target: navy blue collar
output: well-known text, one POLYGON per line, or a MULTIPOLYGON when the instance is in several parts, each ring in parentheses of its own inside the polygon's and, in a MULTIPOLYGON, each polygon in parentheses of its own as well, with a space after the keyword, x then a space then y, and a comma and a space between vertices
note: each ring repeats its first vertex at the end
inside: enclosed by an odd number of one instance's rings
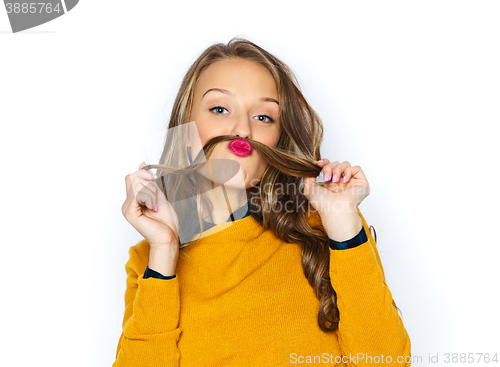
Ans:
MULTIPOLYGON (((234 218, 237 218, 242 219, 250 215, 250 210, 249 203, 247 200, 247 202, 237 209, 231 213, 226 221, 227 222, 234 221, 238 220, 234 218), (242 216, 240 215, 243 214, 242 216)), ((203 220, 203 227, 204 231, 209 229, 215 226, 215 224, 207 221, 203 220)))
MULTIPOLYGON (((259 222, 262 226, 263 222, 254 216, 250 211, 250 209, 249 202, 246 202, 246 203, 231 213, 226 222, 235 221, 236 221, 235 217, 236 218, 242 219, 252 215, 257 222, 259 222), (241 217, 239 216, 243 213, 244 213, 241 217)), ((205 231, 211 228, 216 226, 214 223, 208 222, 204 220, 203 221, 203 230, 205 231)), ((200 233, 199 223, 198 222, 197 229, 192 233, 200 233)), ((179 240, 179 246, 181 245, 180 238, 179 240)))

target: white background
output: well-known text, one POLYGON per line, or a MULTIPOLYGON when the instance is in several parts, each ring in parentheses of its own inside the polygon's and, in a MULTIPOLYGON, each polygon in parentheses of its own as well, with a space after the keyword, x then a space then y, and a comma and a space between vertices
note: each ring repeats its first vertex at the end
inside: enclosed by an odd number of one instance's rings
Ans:
POLYGON ((143 238, 120 214, 125 195, 124 176, 137 170, 154 141, 152 137, 166 128, 171 108, 185 71, 206 47, 241 35, 286 61, 299 78, 304 94, 326 125, 322 156, 362 166, 373 191, 360 207, 367 221, 377 229, 378 246, 389 285, 412 342, 412 354, 427 361, 429 354, 444 358, 444 353, 500 353, 497 281, 499 277, 498 200, 498 136, 500 89, 500 3, 496 1, 306 1, 251 1, 146 2, 118 1, 83 1, 65 16, 33 29, 12 35, 6 12, 0 7, 0 141, 2 212, 0 241, 3 279, 0 366, 109 366, 113 365, 124 312, 125 271, 128 249, 143 238))

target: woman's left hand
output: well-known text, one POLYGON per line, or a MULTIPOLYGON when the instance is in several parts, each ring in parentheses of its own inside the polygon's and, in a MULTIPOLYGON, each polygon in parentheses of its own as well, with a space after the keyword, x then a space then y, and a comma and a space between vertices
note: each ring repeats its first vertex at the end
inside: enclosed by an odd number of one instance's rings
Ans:
POLYGON ((361 221, 357 212, 358 205, 369 195, 370 189, 368 182, 360 166, 352 166, 347 161, 340 163, 337 161, 331 162, 327 159, 313 162, 318 166, 323 168, 323 176, 325 183, 325 187, 316 184, 316 177, 304 177, 304 194, 311 204, 319 213, 330 238, 338 237, 349 236, 352 231, 349 231, 349 227, 358 227, 361 221))

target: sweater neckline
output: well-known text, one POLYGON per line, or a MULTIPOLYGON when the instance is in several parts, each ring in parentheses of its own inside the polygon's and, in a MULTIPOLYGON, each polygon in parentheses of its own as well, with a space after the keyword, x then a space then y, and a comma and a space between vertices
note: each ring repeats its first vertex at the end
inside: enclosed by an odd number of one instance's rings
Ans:
MULTIPOLYGON (((201 234, 194 235, 187 243, 194 243, 204 239, 215 234, 222 234, 231 236, 237 233, 240 236, 248 236, 252 233, 256 233, 262 231, 262 221, 253 216, 250 210, 249 201, 231 213, 226 222, 218 224, 211 223, 203 220, 203 224, 205 229, 201 234), (241 219, 231 220, 234 218, 239 218, 241 219)), ((179 245, 181 245, 180 240, 179 241, 179 245)))
MULTIPOLYGON (((250 215, 249 204, 248 200, 246 203, 232 212, 227 219, 226 222, 232 221, 234 222, 238 220, 242 219, 250 215), (239 219, 234 219, 237 218, 239 219)), ((203 228, 206 230, 216 226, 216 224, 203 220, 203 228)))

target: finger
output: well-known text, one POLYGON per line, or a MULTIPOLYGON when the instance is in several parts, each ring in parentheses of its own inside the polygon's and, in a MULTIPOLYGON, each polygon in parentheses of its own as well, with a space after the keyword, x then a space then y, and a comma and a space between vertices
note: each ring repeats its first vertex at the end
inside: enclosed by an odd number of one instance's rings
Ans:
POLYGON ((303 193, 305 196, 309 198, 309 196, 315 193, 321 186, 316 183, 316 178, 314 177, 303 177, 303 193))
POLYGON ((148 170, 143 168, 147 166, 148 165, 144 162, 142 162, 139 167, 138 171, 134 172, 134 173, 139 172, 142 174, 146 173, 147 174, 154 178, 156 178, 156 175, 148 170))
MULTIPOLYGON (((146 180, 137 177, 134 183, 134 190, 136 201, 141 204, 141 200, 138 200, 138 193, 142 193, 151 197, 150 204, 148 204, 148 208, 152 210, 157 211, 157 206, 156 194, 157 190, 159 190, 155 183, 149 182, 146 180)), ((146 200, 142 200, 143 202, 146 200)))
POLYGON ((303 177, 303 181, 305 188, 306 186, 308 187, 316 184, 316 178, 314 177, 303 177))
POLYGON ((157 185, 155 180, 150 177, 146 175, 147 176, 143 177, 137 176, 132 178, 132 184, 134 189, 137 189, 134 191, 137 191, 141 188, 136 185, 141 184, 146 187, 147 187, 154 192, 159 189, 157 185))
POLYGON ((131 175, 129 174, 125 176, 126 193, 128 194, 131 190, 131 175))
POLYGON ((343 176, 342 182, 344 183, 348 183, 352 176, 352 166, 351 168, 350 166, 345 168, 342 174, 343 176))
POLYGON ((327 160, 329 163, 323 167, 323 178, 325 182, 329 182, 331 179, 331 182, 336 182, 333 180, 336 180, 338 176, 335 175, 335 171, 336 167, 340 164, 338 161, 331 163, 327 160))
POLYGON ((361 180, 367 181, 366 177, 361 167, 359 166, 352 166, 351 169, 351 175, 350 179, 354 179, 353 178, 361 180))
POLYGON ((321 159, 317 161, 311 161, 315 164, 321 166, 323 166, 329 163, 328 159, 321 159))
POLYGON ((354 178, 363 180, 367 181, 366 177, 361 167, 359 166, 353 166, 352 169, 352 174, 351 178, 354 178))
POLYGON ((133 193, 131 180, 131 176, 130 174, 125 176, 126 194, 126 198, 122 206, 122 214, 127 217, 127 213, 130 208, 132 200, 133 200, 133 193))
POLYGON ((131 174, 126 175, 125 178, 126 188, 126 192, 129 192, 132 187, 132 182, 134 182, 135 178, 139 176, 140 177, 144 179, 151 181, 157 177, 153 177, 153 175, 155 175, 149 172, 150 171, 142 170, 142 167, 146 166, 146 162, 142 162, 140 166, 139 165, 139 170, 131 174))
POLYGON ((362 174, 361 167, 359 166, 350 166, 352 167, 348 167, 344 172, 344 177, 343 181, 344 183, 348 183, 351 179, 352 178, 358 175, 359 176, 360 171, 362 174))
POLYGON ((157 175, 147 170, 141 169, 134 173, 134 175, 151 181, 155 179, 156 179, 157 175))
MULTIPOLYGON (((154 179, 150 182, 148 182, 146 187, 150 189, 153 193, 153 201, 154 211, 157 212, 159 211, 159 206, 165 206, 164 202, 160 205, 160 204, 158 200, 159 194, 162 194, 162 192, 158 186, 155 180, 154 179)), ((163 201, 165 201, 165 198, 163 194, 163 201)))
POLYGON ((128 175, 125 177, 126 189, 127 195, 129 192, 133 192, 133 188, 138 179, 142 179, 146 186, 148 182, 155 183, 156 183, 154 178, 147 171, 143 170, 140 170, 128 175))
POLYGON ((152 195, 156 197, 156 187, 150 183, 149 183, 145 181, 139 181, 141 182, 136 182, 134 187, 134 191, 136 194, 140 192, 145 192, 152 195))
POLYGON ((154 211, 153 201, 153 197, 150 193, 143 191, 141 191, 137 193, 135 197, 138 204, 142 205, 147 206, 147 208, 154 211))
POLYGON ((138 173, 139 172, 143 173, 145 172, 149 175, 150 175, 151 178, 156 179, 157 177, 157 175, 149 170, 143 168, 148 165, 144 162, 143 161, 139 167, 138 173))
POLYGON ((333 175, 332 182, 340 183, 342 182, 342 178, 344 171, 348 168, 346 167, 350 167, 350 163, 346 161, 342 163, 335 166, 332 172, 333 175))
POLYGON ((166 197, 164 192, 159 188, 156 193, 156 199, 158 204, 157 209, 159 213, 161 211, 161 218, 169 217, 173 219, 173 221, 166 224, 173 226, 176 232, 179 233, 179 222, 173 206, 169 203, 166 197), (169 212, 162 213, 167 210, 169 212))

